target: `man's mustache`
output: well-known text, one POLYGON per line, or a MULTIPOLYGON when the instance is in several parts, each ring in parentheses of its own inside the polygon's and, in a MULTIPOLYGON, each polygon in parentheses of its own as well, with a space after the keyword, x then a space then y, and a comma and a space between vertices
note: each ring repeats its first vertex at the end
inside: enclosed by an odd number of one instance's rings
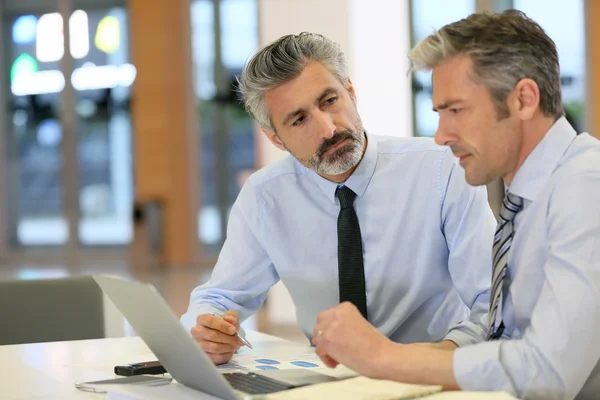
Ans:
POLYGON ((455 145, 451 145, 450 148, 454 155, 458 154, 463 155, 469 153, 469 151, 465 151, 461 146, 455 145))
POLYGON ((323 141, 317 152, 318 156, 321 158, 330 147, 337 144, 346 139, 354 140, 354 135, 349 131, 343 131, 336 134, 332 137, 323 141))

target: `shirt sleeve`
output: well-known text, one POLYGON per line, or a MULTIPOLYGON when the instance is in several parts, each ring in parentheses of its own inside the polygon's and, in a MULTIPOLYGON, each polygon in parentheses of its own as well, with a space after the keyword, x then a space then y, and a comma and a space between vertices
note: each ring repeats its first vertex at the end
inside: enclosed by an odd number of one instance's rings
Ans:
POLYGON ((488 202, 485 186, 473 187, 466 182, 463 168, 458 165, 449 149, 443 157, 440 172, 440 193, 442 201, 441 218, 443 231, 449 251, 448 269, 455 288, 464 303, 470 310, 469 318, 450 328, 444 340, 451 340, 460 347, 484 340, 487 333, 487 314, 489 310, 489 302, 491 279, 491 249, 496 222, 488 202))
POLYGON ((188 331, 194 326, 198 315, 217 311, 223 313, 229 310, 236 310, 242 322, 258 310, 263 303, 269 290, 280 279, 270 259, 259 238, 260 230, 261 206, 256 187, 250 179, 244 186, 230 213, 227 229, 227 237, 209 281, 193 290, 191 294, 188 310, 181 318, 181 322, 188 331))
MULTIPOLYGON (((454 375, 460 387, 466 390, 503 390, 520 397, 536 399, 572 399, 579 393, 600 359, 600 269, 600 214, 597 209, 600 202, 600 175, 585 175, 570 177, 556 186, 549 203, 546 228, 548 232, 548 254, 544 264, 542 289, 532 312, 530 324, 520 339, 496 341, 457 349, 454 355, 454 375)), ((514 268, 527 268, 527 265, 519 265, 514 268)))

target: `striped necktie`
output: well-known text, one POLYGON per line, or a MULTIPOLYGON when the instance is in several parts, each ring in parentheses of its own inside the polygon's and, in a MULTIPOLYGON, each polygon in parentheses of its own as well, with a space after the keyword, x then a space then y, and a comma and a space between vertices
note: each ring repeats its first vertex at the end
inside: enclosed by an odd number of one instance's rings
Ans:
POLYGON ((504 329, 504 324, 502 320, 497 330, 494 330, 496 320, 496 316, 502 293, 506 293, 510 281, 506 279, 507 273, 507 264, 510 252, 511 245, 514 234, 514 228, 513 221, 516 215, 523 207, 523 198, 510 193, 507 193, 500 211, 500 220, 498 224, 494 238, 492 254, 493 260, 493 268, 489 317, 489 323, 487 340, 493 340, 497 339, 501 336, 504 329))

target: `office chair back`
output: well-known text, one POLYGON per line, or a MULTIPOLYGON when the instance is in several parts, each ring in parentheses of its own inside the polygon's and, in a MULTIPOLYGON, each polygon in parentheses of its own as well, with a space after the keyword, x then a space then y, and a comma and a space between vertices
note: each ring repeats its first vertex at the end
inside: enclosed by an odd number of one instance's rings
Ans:
POLYGON ((83 276, 58 279, 0 281, 0 345, 87 339, 101 338, 105 337, 103 296, 100 289, 91 276, 83 276))

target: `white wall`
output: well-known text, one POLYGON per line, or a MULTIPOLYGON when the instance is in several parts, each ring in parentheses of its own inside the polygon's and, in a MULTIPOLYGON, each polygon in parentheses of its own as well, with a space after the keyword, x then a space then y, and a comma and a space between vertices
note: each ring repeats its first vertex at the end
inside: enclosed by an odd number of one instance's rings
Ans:
POLYGON ((258 0, 259 30, 259 43, 264 45, 286 34, 295 34, 305 31, 319 33, 339 43, 343 51, 349 51, 349 39, 348 0, 258 0))
POLYGON ((380 135, 405 137, 413 136, 411 82, 407 73, 409 66, 407 54, 410 48, 410 30, 408 0, 348 0, 349 14, 350 72, 357 91, 359 111, 367 131, 380 135))

